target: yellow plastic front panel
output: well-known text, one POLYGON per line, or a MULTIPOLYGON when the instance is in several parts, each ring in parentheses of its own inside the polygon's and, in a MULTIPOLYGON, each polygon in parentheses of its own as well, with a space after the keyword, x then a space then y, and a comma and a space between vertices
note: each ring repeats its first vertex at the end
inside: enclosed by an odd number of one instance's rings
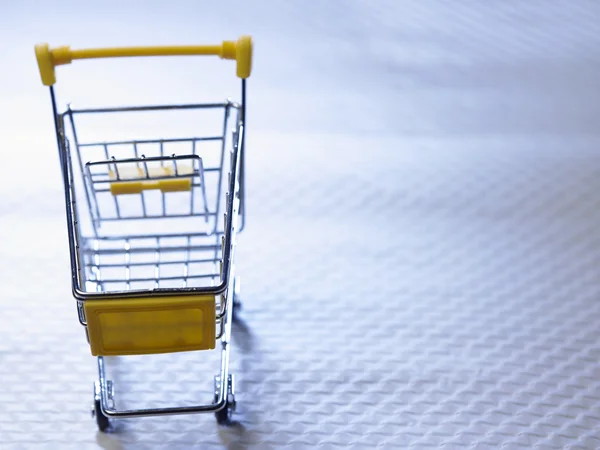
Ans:
POLYGON ((216 340, 215 335, 215 296, 180 296, 173 297, 97 300, 87 300, 84 305, 91 351, 94 356, 105 356, 151 354, 214 349, 216 340))

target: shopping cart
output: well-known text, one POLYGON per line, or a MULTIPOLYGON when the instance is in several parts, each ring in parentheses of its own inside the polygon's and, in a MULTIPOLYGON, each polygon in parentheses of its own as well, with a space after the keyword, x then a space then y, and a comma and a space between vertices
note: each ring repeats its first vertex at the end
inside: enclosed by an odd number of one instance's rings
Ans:
MULTIPOLYGON (((85 329, 92 355, 97 357, 98 379, 94 384, 93 414, 101 431, 110 429, 109 418, 117 418, 213 412, 220 424, 228 423, 235 408, 234 377, 229 372, 229 349, 232 323, 239 287, 234 274, 234 252, 237 232, 244 227, 244 154, 246 79, 250 76, 253 44, 250 37, 244 36, 237 40, 211 46, 137 47, 72 50, 68 47, 51 48, 45 43, 35 47, 42 83, 50 88, 64 189, 71 264, 72 290, 76 301, 79 320, 85 329), (237 75, 241 80, 241 101, 204 104, 188 104, 74 109, 69 106, 59 114, 53 86, 56 82, 55 67, 79 59, 179 55, 213 55, 236 61, 237 75), (221 353, 220 371, 214 380, 213 403, 149 409, 116 409, 113 382, 107 379, 104 357, 213 350, 220 339, 221 353), (175 120, 177 130, 153 126, 144 128, 144 136, 130 136, 135 132, 125 127, 132 115, 187 113, 203 113, 203 119, 175 120), (115 116, 119 118, 112 126, 121 133, 119 139, 89 139, 75 125, 85 118, 115 116), (182 122, 204 131, 213 128, 208 134, 175 135, 182 122)), ((88 127, 87 136, 97 135, 110 128, 104 120, 102 127, 88 127)))

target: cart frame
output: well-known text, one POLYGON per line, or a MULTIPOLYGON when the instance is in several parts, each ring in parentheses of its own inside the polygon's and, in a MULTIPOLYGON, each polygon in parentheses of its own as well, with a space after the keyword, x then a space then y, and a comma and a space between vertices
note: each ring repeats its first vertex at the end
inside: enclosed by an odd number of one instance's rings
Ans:
MULTIPOLYGON (((112 381, 107 379, 104 358, 112 353, 94 353, 97 357, 98 379, 94 384, 94 401, 92 412, 101 431, 110 429, 109 418, 116 418, 203 413, 215 413, 219 424, 228 423, 235 408, 235 394, 234 377, 229 370, 229 354, 234 307, 239 303, 239 283, 236 278, 234 260, 236 233, 242 231, 245 221, 244 155, 246 107, 246 79, 250 76, 253 44, 250 37, 244 35, 237 42, 226 41, 216 46, 137 47, 81 50, 72 50, 68 47, 61 47, 51 50, 47 44, 36 45, 36 55, 43 84, 49 87, 64 190, 71 271, 72 294, 76 300, 78 318, 91 345, 86 307, 88 301, 105 300, 116 302, 126 299, 154 302, 167 298, 195 299, 199 296, 219 298, 214 321, 219 324, 219 331, 214 338, 221 341, 221 356, 220 371, 214 381, 214 402, 206 404, 140 409, 117 409, 114 404, 114 387, 112 381), (82 171, 80 147, 75 129, 74 116, 80 114, 97 114, 119 112, 214 108, 225 108, 225 125, 230 109, 236 110, 237 114, 230 156, 229 177, 226 184, 223 232, 219 231, 217 225, 218 205, 215 214, 215 248, 221 238, 221 267, 218 284, 209 286, 101 291, 94 292, 84 289, 86 281, 82 240, 88 239, 81 234, 70 143, 66 131, 67 117, 70 124, 73 138, 82 171), (54 87, 56 66, 69 63, 75 59, 115 57, 160 56, 166 55, 217 55, 224 59, 235 59, 237 63, 237 74, 241 81, 241 103, 228 102, 220 104, 185 104, 86 109, 73 109, 69 106, 65 112, 59 114, 54 87)), ((98 235, 88 187, 84 180, 86 197, 96 240, 98 235)), ((162 353, 149 351, 138 353, 113 353, 118 354, 141 354, 162 353)), ((173 154, 176 174, 178 167, 173 154)), ((223 137, 223 151, 225 151, 225 137, 223 137)), ((114 239, 133 237, 124 235, 114 239)), ((221 166, 221 175, 225 168, 221 166)), ((201 183, 204 190, 204 178, 201 183)))

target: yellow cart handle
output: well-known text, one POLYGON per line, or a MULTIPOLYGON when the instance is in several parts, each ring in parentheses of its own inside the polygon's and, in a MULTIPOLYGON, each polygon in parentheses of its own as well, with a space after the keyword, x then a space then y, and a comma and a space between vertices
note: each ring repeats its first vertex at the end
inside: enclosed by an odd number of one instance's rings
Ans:
POLYGON ((163 46, 106 48, 71 50, 69 46, 64 46, 51 49, 47 43, 35 45, 35 51, 43 85, 50 86, 56 83, 55 66, 69 64, 74 60, 81 59, 127 57, 164 56, 215 55, 223 59, 236 60, 236 73, 238 77, 244 79, 249 77, 251 72, 253 43, 250 36, 242 36, 236 41, 224 41, 218 45, 163 46))

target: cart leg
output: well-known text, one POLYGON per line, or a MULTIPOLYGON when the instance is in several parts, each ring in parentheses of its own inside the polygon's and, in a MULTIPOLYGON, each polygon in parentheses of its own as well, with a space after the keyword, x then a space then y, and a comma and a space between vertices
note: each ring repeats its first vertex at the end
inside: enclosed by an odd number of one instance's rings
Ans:
POLYGON ((104 408, 114 408, 114 386, 112 380, 106 380, 105 375, 104 359, 101 356, 97 358, 99 379, 94 384, 94 403, 92 409, 92 416, 95 417, 99 430, 104 432, 110 428, 110 421, 106 414, 104 414, 102 405, 104 404, 104 408))
POLYGON ((221 368, 220 374, 214 377, 214 403, 219 403, 220 399, 224 399, 224 404, 223 408, 215 412, 216 419, 219 425, 230 425, 232 421, 232 416, 236 406, 235 393, 234 375, 229 373, 229 350, 231 339, 232 323, 235 310, 235 298, 239 296, 239 277, 234 277, 234 283, 232 305, 228 308, 224 324, 225 328, 223 336, 221 340, 222 349, 221 368))

